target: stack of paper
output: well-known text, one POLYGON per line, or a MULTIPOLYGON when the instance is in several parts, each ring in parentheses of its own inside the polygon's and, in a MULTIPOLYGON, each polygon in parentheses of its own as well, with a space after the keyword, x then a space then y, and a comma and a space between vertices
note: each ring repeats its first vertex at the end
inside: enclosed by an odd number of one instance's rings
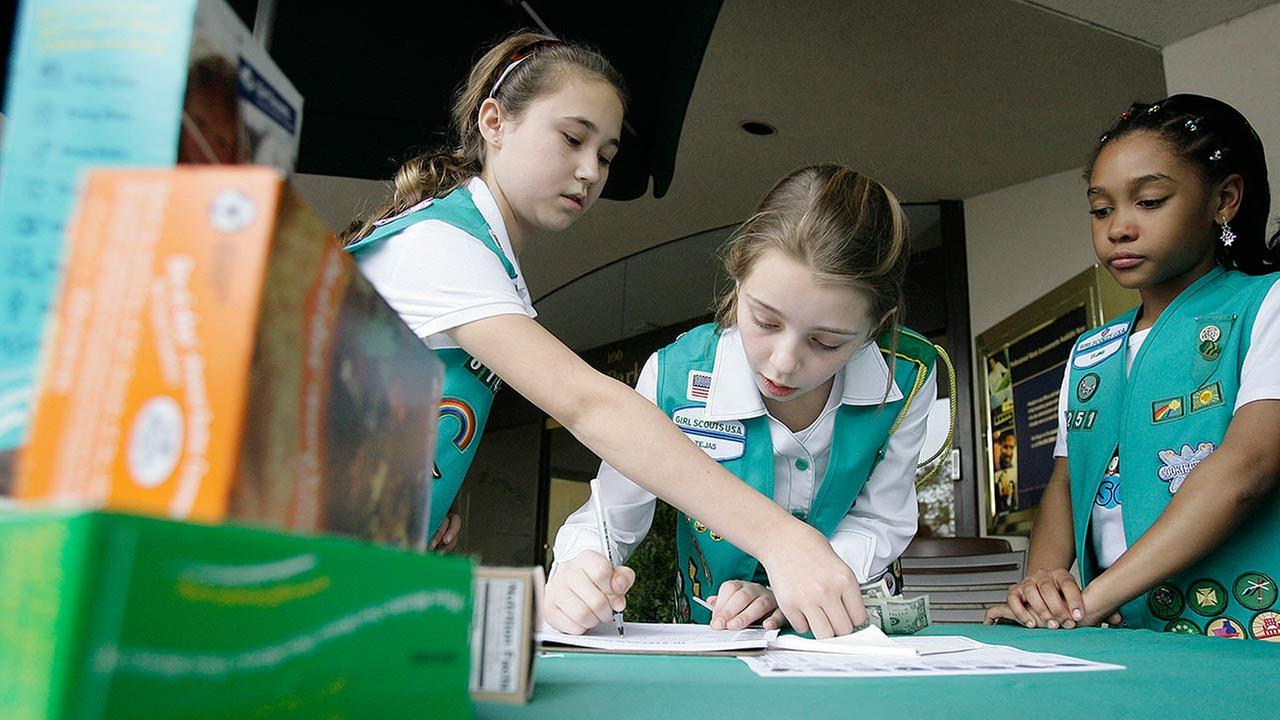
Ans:
POLYGON ((791 635, 779 636, 778 631, 753 628, 739 631, 712 630, 706 625, 678 624, 626 623, 625 635, 619 636, 613 625, 605 623, 580 636, 561 633, 545 625, 537 637, 544 650, 679 655, 738 655, 757 675, 768 678, 791 677, 886 677, 1071 672, 1123 669, 1123 666, 1094 662, 1056 654, 1028 652, 1011 647, 991 646, 962 636, 937 636, 889 637, 874 625, 850 635, 820 640, 791 635))
POLYGON ((759 657, 741 658, 757 675, 768 678, 821 677, 877 677, 971 675, 1070 672, 1124 669, 1123 666, 1094 662, 1056 654, 1027 652, 1015 648, 979 644, 979 648, 918 657, 861 656, 803 652, 772 652, 759 657))
POLYGON ((545 624, 536 637, 544 649, 569 651, 685 655, 762 653, 777 636, 779 631, 753 628, 736 631, 710 629, 706 624, 668 624, 627 622, 625 626, 625 634, 620 636, 612 624, 601 624, 582 635, 573 635, 557 631, 545 624))
POLYGON ((877 626, 871 625, 857 632, 847 635, 821 640, 791 634, 781 635, 769 644, 769 650, 783 650, 851 655, 900 656, 914 657, 920 655, 916 649, 899 643, 889 637, 877 626))
POLYGON ((781 635, 769 644, 769 650, 882 657, 914 657, 963 651, 985 647, 982 643, 960 636, 917 636, 890 638, 876 626, 872 625, 853 634, 821 640, 817 640, 796 635, 781 635))

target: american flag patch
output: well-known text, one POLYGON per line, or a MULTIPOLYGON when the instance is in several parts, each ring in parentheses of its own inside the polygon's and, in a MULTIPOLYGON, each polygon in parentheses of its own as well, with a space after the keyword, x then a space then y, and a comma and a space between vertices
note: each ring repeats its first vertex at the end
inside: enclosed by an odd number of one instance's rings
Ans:
POLYGON ((691 370, 688 375, 687 398, 693 401, 707 401, 711 385, 712 375, 704 371, 691 370))

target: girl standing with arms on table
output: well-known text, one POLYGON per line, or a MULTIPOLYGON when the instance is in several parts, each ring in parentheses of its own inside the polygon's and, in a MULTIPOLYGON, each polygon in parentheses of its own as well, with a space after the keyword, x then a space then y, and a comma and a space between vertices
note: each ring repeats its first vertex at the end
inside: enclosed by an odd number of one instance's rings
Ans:
POLYGON ((782 609, 794 625, 811 628, 818 637, 846 633, 866 619, 856 579, 820 534, 757 494, 692 446, 662 414, 624 385, 595 371, 538 324, 517 258, 537 233, 566 229, 598 199, 619 143, 625 97, 622 78, 601 54, 579 45, 525 32, 507 38, 480 58, 453 108, 453 149, 408 161, 396 175, 394 198, 346 238, 364 273, 405 321, 439 355, 446 367, 428 536, 449 543, 443 520, 474 455, 494 393, 505 382, 564 425, 591 450, 676 506, 693 513, 756 556, 771 572, 782 609))
MULTIPOLYGON (((906 547, 917 530, 915 475, 930 408, 935 398, 934 345, 902 326, 903 280, 909 257, 906 219, 894 196, 879 183, 841 166, 821 165, 799 169, 780 180, 726 246, 726 270, 734 285, 719 303, 715 322, 692 329, 648 359, 635 390, 658 407, 695 444, 753 488, 826 536, 834 550, 861 581, 879 578, 906 547)), ((680 514, 677 521, 677 617, 735 630, 762 620, 768 629, 785 623, 764 571, 752 557, 712 530, 703 518, 680 514), (707 599, 714 613, 697 603, 707 599)), ((609 596, 629 588, 635 574, 623 567, 624 583, 611 585, 615 571, 603 555, 593 509, 594 497, 568 519, 557 535, 554 568, 546 589, 547 621, 562 632, 581 633, 609 619, 609 596)), ((649 531, 656 497, 627 478, 627 473, 604 462, 596 486, 608 514, 608 534, 623 561, 649 531)))
POLYGON ((987 620, 1012 619, 1031 627, 1066 628, 1110 622, 1152 629, 1226 637, 1280 639, 1276 581, 1280 576, 1280 507, 1274 493, 1280 469, 1280 301, 1277 237, 1265 238, 1270 199, 1262 142, 1244 117, 1224 102, 1198 95, 1176 95, 1153 104, 1135 104, 1102 136, 1086 173, 1095 252, 1120 285, 1140 291, 1140 307, 1081 336, 1073 350, 1061 391, 1057 460, 1032 534, 1027 578, 1010 588, 1008 603, 988 611, 987 620), (1078 559, 1084 591, 1067 570, 1078 559))

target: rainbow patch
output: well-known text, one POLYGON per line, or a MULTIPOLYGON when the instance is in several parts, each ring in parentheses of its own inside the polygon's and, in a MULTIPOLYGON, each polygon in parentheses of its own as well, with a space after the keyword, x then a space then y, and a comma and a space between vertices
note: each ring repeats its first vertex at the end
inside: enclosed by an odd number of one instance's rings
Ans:
POLYGON ((1153 423, 1159 423, 1177 419, 1183 417, 1185 413, 1185 406, 1181 397, 1174 397, 1152 403, 1152 419, 1153 423))
POLYGON ((477 425, 474 411, 468 404, 461 400, 453 398, 446 398, 440 402, 439 411, 439 417, 442 425, 445 418, 454 418, 459 424, 451 439, 451 443, 460 451, 465 452, 474 439, 476 434, 477 425))

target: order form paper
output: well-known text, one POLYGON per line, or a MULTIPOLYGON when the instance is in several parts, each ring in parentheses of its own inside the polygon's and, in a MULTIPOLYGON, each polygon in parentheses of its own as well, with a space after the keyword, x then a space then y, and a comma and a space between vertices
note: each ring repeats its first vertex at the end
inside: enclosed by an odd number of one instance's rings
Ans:
POLYGON ((620 637, 612 624, 600 624, 582 635, 572 635, 559 632, 545 625, 536 638, 545 646, 550 645, 593 649, 629 653, 692 654, 731 651, 762 651, 777 635, 779 631, 750 628, 738 631, 712 630, 706 625, 694 624, 644 623, 626 622, 624 635, 620 637))
POLYGON ((905 677, 1039 673, 1123 670, 1124 666, 1094 662, 1056 654, 1027 652, 1010 647, 985 645, 976 649, 915 657, 879 657, 800 652, 770 652, 762 656, 739 658, 758 675, 770 678, 799 677, 905 677))

